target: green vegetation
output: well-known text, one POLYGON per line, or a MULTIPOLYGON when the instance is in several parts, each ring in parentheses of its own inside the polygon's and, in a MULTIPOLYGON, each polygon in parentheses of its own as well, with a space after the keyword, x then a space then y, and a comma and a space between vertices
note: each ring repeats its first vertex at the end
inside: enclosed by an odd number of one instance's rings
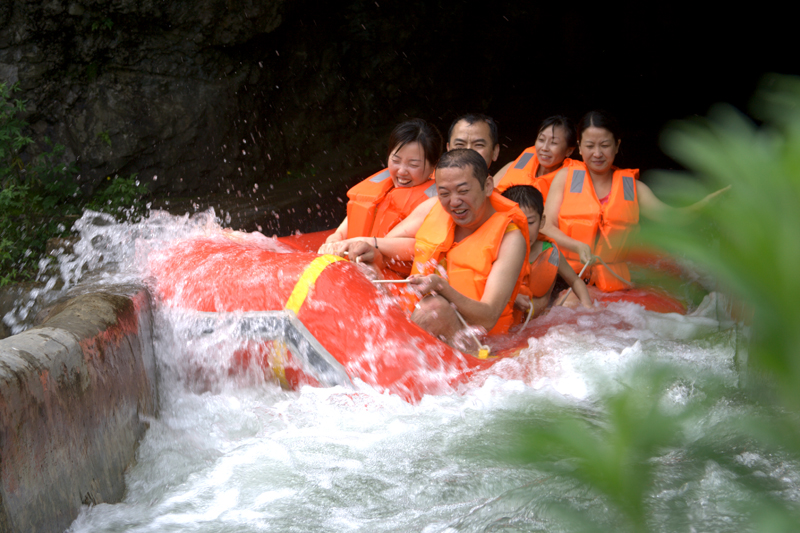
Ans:
POLYGON ((112 144, 109 133, 108 131, 102 131, 97 134, 98 139, 99 138, 104 142, 110 147, 112 147, 112 144))
POLYGON ((800 331, 796 326, 800 314, 795 300, 800 293, 800 277, 793 271, 800 262, 800 116, 800 79, 769 75, 764 81, 752 105, 753 114, 764 123, 760 127, 731 107, 722 104, 713 108, 708 119, 677 124, 664 135, 663 145, 666 151, 689 168, 713 190, 731 183, 732 189, 711 208, 702 212, 700 223, 717 228, 718 250, 710 250, 706 241, 689 227, 664 226, 649 228, 648 234, 651 241, 670 250, 681 250, 683 254, 714 272, 720 281, 755 310, 752 362, 776 379, 784 405, 800 413, 800 331))
POLYGON ((109 18, 106 17, 102 18, 98 18, 92 21, 91 27, 92 31, 103 30, 110 30, 113 26, 113 21, 109 18))
POLYGON ((97 211, 101 211, 115 215, 118 220, 140 220, 145 214, 145 206, 139 201, 148 191, 147 187, 136 179, 138 174, 132 174, 129 178, 111 177, 106 178, 107 185, 98 191, 86 204, 86 208, 97 211))
POLYGON ((131 209, 148 190, 138 182, 135 174, 128 178, 107 178, 108 184, 87 199, 75 182, 78 167, 73 163, 63 164, 65 147, 61 145, 53 145, 47 137, 42 140, 47 149, 36 157, 27 158, 23 155, 25 147, 34 143, 33 139, 25 134, 28 124, 18 116, 25 111, 25 102, 11 97, 18 87, 0 83, 0 187, 0 285, 33 279, 38 271, 39 261, 44 257, 47 240, 53 237, 67 237, 73 224, 85 207, 113 214, 119 218, 138 217, 143 214, 141 206, 131 209))
POLYGON ((800 309, 796 302, 800 292, 800 175, 800 79, 769 75, 755 97, 752 112, 761 125, 726 104, 713 107, 707 119, 672 124, 663 136, 663 149, 690 170, 693 178, 678 181, 670 175, 672 203, 688 202, 710 191, 732 184, 731 190, 705 209, 692 225, 666 224, 643 228, 643 235, 654 244, 692 260, 714 274, 752 318, 748 366, 738 384, 723 383, 674 368, 640 368, 633 382, 600 398, 588 412, 565 412, 563 406, 544 410, 537 420, 517 421, 498 430, 513 436, 507 460, 521 462, 582 487, 583 500, 554 501, 546 506, 545 517, 560 531, 692 531, 696 530, 778 532, 796 531, 800 518, 794 473, 800 463, 800 309), (680 492, 689 501, 712 471, 729 489, 727 500, 701 503, 698 508, 723 509, 723 520, 709 524, 676 500, 661 501, 661 494, 680 492), (771 477, 747 462, 749 456, 786 466, 788 482, 771 477), (670 391, 682 386, 694 391, 684 406, 670 401, 670 391))
POLYGON ((305 163, 302 169, 288 170, 285 175, 280 178, 281 183, 293 181, 300 179, 305 179, 314 178, 317 174, 317 169, 311 164, 305 163))

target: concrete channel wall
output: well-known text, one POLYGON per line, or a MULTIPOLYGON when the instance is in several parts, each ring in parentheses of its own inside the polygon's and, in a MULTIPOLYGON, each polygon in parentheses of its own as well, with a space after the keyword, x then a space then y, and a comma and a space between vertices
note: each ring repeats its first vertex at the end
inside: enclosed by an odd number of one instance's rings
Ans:
POLYGON ((153 351, 151 302, 148 292, 141 287, 125 286, 108 288, 73 298, 55 308, 40 326, 0 341, 0 532, 63 532, 77 516, 82 505, 118 501, 125 495, 124 472, 134 462, 136 448, 147 427, 147 418, 155 416, 157 409, 156 363, 153 351))

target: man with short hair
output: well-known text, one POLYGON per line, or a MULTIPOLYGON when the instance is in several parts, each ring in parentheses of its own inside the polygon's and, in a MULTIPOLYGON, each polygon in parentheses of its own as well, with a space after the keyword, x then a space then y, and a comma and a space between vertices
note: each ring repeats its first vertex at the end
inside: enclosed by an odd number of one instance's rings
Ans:
POLYGON ((472 149, 453 149, 442 156, 435 171, 438 200, 418 228, 407 227, 405 233, 394 238, 377 239, 378 249, 363 242, 355 243, 349 250, 350 259, 382 263, 384 254, 395 260, 415 260, 410 285, 422 295, 411 318, 423 328, 452 345, 463 328, 458 314, 471 326, 479 326, 492 333, 506 332, 512 323, 513 304, 522 280, 522 271, 528 255, 527 220, 517 205, 493 191, 494 185, 482 156, 472 149))
POLYGON ((451 125, 448 134, 447 150, 458 148, 467 148, 472 149, 479 153, 485 160, 488 168, 499 158, 499 137, 497 125, 491 117, 483 114, 471 113, 456 118, 451 125))

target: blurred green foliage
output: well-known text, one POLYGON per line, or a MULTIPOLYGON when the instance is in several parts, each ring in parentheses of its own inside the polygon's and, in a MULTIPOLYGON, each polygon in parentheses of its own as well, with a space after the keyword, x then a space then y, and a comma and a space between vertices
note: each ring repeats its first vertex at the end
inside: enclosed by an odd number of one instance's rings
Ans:
POLYGON ((661 181, 671 189, 659 193, 670 203, 683 206, 714 190, 731 185, 731 189, 700 210, 695 220, 677 220, 643 227, 642 236, 652 244, 691 260, 717 278, 750 328, 748 365, 737 385, 716 383, 713 378, 681 375, 676 368, 642 368, 626 387, 601 395, 588 414, 558 407, 549 410, 545 420, 517 421, 502 430, 513 435, 505 460, 527 463, 538 470, 578 483, 601 507, 554 499, 546 508, 554 531, 731 531, 784 532, 800 530, 800 509, 796 495, 798 479, 792 477, 800 464, 800 317, 796 300, 800 295, 800 152, 800 78, 767 75, 753 100, 752 114, 759 123, 724 103, 712 108, 707 118, 672 123, 662 135, 663 150, 690 170, 688 178, 661 172, 661 181), (718 477, 733 487, 726 502, 705 502, 706 507, 727 506, 722 522, 694 514, 684 506, 662 502, 664 493, 695 491, 718 465, 725 475, 718 477), (747 464, 749 455, 787 465, 789 481, 778 480, 747 464), (688 381, 695 392, 685 405, 668 401, 671 389, 688 381))
POLYGON ((0 286, 15 282, 33 279, 39 270, 39 262, 44 257, 48 238, 68 236, 74 222, 86 207, 110 213, 121 219, 143 216, 143 209, 138 201, 148 191, 133 175, 128 178, 108 178, 108 183, 88 198, 81 191, 76 183, 77 167, 74 163, 64 163, 65 146, 57 144, 53 145, 48 137, 42 139, 41 153, 33 158, 24 156, 25 147, 34 143, 33 139, 25 134, 28 123, 19 116, 25 111, 25 101, 11 98, 17 87, 0 84, 0 286))
MULTIPOLYGON (((725 287, 752 309, 754 341, 751 348, 753 364, 776 379, 786 407, 800 411, 800 328, 795 327, 800 317, 796 300, 800 293, 800 277, 795 272, 800 262, 800 79, 771 75, 764 79, 752 105, 753 115, 763 122, 760 126, 732 107, 722 104, 715 106, 706 119, 687 121, 672 125, 663 135, 663 148, 670 155, 692 171, 711 191, 732 184, 731 190, 699 215, 699 224, 715 227, 717 245, 713 251, 693 227, 668 224, 647 228, 646 237, 652 242, 668 250, 680 253, 714 273, 725 287)), ((681 191, 673 189, 671 201, 680 201, 681 191)))

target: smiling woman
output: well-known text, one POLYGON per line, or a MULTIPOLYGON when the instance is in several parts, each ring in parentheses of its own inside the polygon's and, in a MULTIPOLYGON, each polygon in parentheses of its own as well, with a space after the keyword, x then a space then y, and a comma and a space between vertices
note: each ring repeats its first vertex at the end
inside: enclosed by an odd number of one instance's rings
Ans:
POLYGON ((437 129, 422 119, 412 119, 397 125, 389 136, 388 167, 366 179, 348 191, 347 216, 335 232, 328 237, 325 243, 334 243, 358 237, 382 237, 411 213, 416 206, 436 194, 433 179, 433 169, 442 152, 442 139, 437 129))
POLYGON ((550 186, 558 170, 572 163, 571 156, 576 147, 576 134, 575 127, 570 119, 562 115, 555 115, 544 120, 539 128, 535 145, 526 149, 517 159, 503 167, 496 175, 497 189, 502 192, 513 186, 522 185, 531 185, 537 188, 546 200, 548 195, 550 186))

